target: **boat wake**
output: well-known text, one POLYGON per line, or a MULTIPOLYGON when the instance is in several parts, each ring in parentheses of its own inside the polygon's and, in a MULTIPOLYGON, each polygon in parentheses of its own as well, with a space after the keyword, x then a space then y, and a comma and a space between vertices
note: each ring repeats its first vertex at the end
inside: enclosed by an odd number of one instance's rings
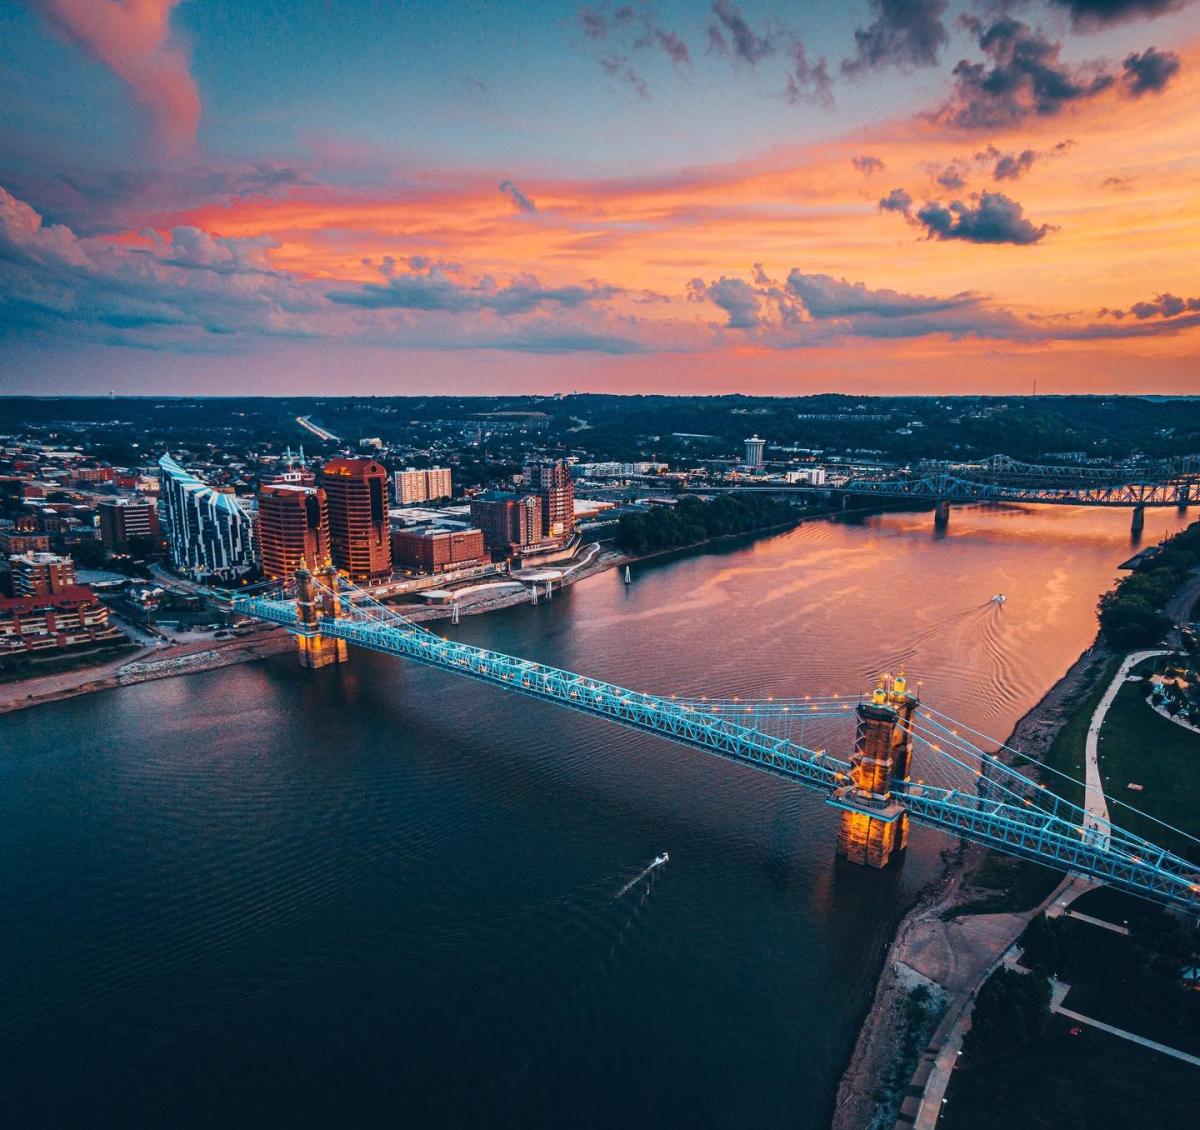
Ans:
POLYGON ((622 897, 648 876, 657 868, 669 862, 669 855, 666 851, 656 856, 654 860, 637 875, 623 886, 614 897, 614 901, 622 897))

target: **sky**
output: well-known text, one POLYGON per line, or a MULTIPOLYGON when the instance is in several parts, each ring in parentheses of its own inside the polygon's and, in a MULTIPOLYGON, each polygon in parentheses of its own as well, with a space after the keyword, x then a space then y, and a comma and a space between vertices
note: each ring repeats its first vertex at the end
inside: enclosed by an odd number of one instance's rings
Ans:
POLYGON ((1200 392, 1200 1, 1178 0, 850 0, 840 3, 715 0, 426 2, 405 0, 0 0, 0 393, 271 394, 755 393, 1200 392))

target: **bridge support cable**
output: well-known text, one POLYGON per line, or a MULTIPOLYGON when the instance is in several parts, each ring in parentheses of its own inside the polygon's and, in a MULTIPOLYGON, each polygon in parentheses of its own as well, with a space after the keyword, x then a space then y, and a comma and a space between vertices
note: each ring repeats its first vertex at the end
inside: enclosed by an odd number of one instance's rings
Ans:
POLYGON ((313 595, 280 587, 232 596, 236 612, 283 626, 298 637, 351 643, 598 717, 796 781, 824 794, 827 802, 842 810, 839 850, 858 861, 880 865, 904 845, 908 820, 1018 856, 1081 872, 1120 889, 1197 913, 1200 909, 1200 868, 1107 822, 1102 822, 975 746, 946 715, 931 716, 897 678, 874 692, 870 700, 833 696, 806 699, 728 700, 683 699, 642 693, 543 664, 444 638, 409 620, 330 571, 312 577, 313 595), (848 762, 769 731, 809 720, 827 727, 854 718, 858 727, 854 755, 848 762), (321 612, 314 623, 301 612, 306 605, 321 612))

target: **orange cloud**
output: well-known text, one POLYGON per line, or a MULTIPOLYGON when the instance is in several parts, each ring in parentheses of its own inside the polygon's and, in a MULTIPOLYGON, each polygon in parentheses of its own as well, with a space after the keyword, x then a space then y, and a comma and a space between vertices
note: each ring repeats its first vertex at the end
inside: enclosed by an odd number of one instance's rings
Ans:
POLYGON ((46 19, 125 82, 153 119, 158 139, 172 155, 188 148, 194 140, 201 110, 199 97, 184 51, 170 39, 170 13, 180 0, 33 0, 33 4, 46 19))

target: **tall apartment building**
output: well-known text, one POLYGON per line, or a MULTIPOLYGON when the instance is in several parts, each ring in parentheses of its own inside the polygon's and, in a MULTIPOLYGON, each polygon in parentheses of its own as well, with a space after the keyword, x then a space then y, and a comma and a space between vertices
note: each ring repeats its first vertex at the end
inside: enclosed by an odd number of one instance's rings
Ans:
POLYGON ((258 495, 258 530, 263 574, 270 579, 290 578, 301 566, 315 570, 330 560, 330 539, 327 497, 325 489, 282 483, 274 483, 262 486, 258 495))
POLYGON ((745 439, 745 465, 750 468, 761 468, 764 464, 764 453, 766 440, 756 434, 745 439))
POLYGON ((461 569, 483 564, 485 560, 485 545, 483 532, 478 529, 464 529, 429 528, 392 530, 393 557, 397 566, 425 573, 438 573, 454 569, 461 569))
POLYGON ((387 470, 376 460, 337 457, 327 461, 321 472, 320 480, 328 500, 330 547, 333 564, 355 581, 387 579, 392 571, 391 539, 387 510, 387 470))
POLYGON ((76 585, 76 567, 72 558, 45 552, 31 552, 10 557, 9 562, 15 597, 41 597, 58 594, 76 585))
POLYGON ((471 522, 482 531, 486 546, 492 552, 509 556, 525 547, 540 543, 543 539, 542 514, 542 501, 538 495, 519 496, 515 493, 494 491, 471 500, 470 507, 471 522))
POLYGON ((101 502, 98 507, 101 539, 107 550, 120 552, 126 548, 130 539, 137 537, 151 537, 158 538, 161 534, 156 502, 152 499, 137 497, 127 497, 101 502))
POLYGON ((233 580, 254 568, 257 562, 253 513, 241 504, 235 495, 216 490, 186 470, 167 453, 159 461, 161 494, 169 553, 172 564, 177 570, 197 579, 213 577, 223 580, 233 580))
POLYGON ((575 523, 574 512, 574 482, 567 464, 560 459, 552 462, 527 464, 524 469, 524 482, 537 493, 541 501, 542 517, 542 535, 544 539, 565 542, 573 535, 575 523))
POLYGON ((452 493, 451 470, 444 467, 425 469, 408 468, 394 473, 394 488, 396 501, 400 504, 416 503, 450 497, 452 493))

